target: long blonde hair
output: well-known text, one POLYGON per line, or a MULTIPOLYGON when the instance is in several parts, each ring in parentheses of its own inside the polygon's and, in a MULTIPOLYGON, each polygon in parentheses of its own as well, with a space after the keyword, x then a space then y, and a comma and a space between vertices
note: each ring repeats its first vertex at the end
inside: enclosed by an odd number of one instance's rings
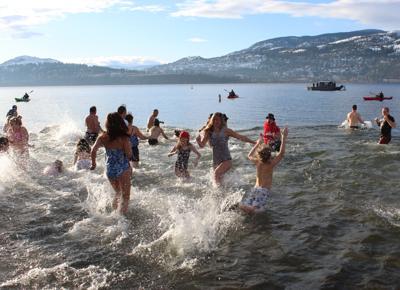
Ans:
POLYGON ((220 118, 221 122, 221 128, 226 127, 226 119, 224 118, 224 114, 220 113, 221 112, 217 112, 213 114, 212 115, 208 120, 207 124, 203 127, 202 131, 206 132, 204 133, 207 134, 211 134, 214 130, 214 126, 215 120, 218 116, 220 118))

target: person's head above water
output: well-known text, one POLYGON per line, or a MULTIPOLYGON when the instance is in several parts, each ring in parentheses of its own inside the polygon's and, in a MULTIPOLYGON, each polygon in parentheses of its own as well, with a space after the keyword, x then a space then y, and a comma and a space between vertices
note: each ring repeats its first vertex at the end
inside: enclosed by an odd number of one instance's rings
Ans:
POLYGON ((160 121, 156 118, 154 121, 154 126, 155 126, 159 127, 160 123, 160 121))
POLYGON ((116 140, 117 138, 127 136, 127 131, 128 129, 123 119, 119 113, 117 112, 113 112, 115 113, 109 113, 107 116, 105 125, 106 129, 106 132, 109 137, 110 141, 116 140))
POLYGON ((63 171, 63 162, 60 160, 55 160, 54 162, 54 166, 56 170, 60 173, 63 171))
POLYGON ((12 126, 22 126, 22 120, 21 122, 22 117, 20 116, 16 116, 18 117, 11 117, 9 121, 9 124, 12 126))
POLYGON ((274 114, 270 113, 268 113, 268 116, 267 114, 266 119, 268 119, 270 121, 275 121, 275 119, 274 114))
POLYGON ((9 142, 8 138, 4 137, 0 137, 0 152, 6 152, 8 150, 9 146, 9 142))
POLYGON ((154 109, 153 112, 153 116, 157 117, 159 113, 158 109, 154 109))
POLYGON ((387 107, 383 107, 382 110, 382 115, 386 115, 389 114, 389 108, 387 107))
POLYGON ((97 110, 96 106, 92 106, 92 108, 91 106, 89 112, 92 114, 96 114, 97 110))
POLYGON ((13 110, 17 110, 17 106, 15 105, 13 105, 12 108, 13 110))
POLYGON ((357 105, 353 105, 352 108, 355 112, 357 109, 357 105))

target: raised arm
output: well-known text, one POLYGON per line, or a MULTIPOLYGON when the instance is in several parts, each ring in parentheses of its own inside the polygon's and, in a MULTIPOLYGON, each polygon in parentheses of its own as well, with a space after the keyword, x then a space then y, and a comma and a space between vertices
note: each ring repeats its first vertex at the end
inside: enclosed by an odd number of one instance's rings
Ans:
POLYGON ((389 117, 386 115, 385 114, 384 119, 384 120, 389 124, 391 128, 396 128, 396 123, 395 121, 391 121, 389 117))
POLYGON ((283 158, 285 153, 286 141, 288 134, 288 128, 286 127, 282 130, 281 135, 281 139, 282 139, 279 153, 277 155, 271 162, 272 166, 276 166, 283 158))
POLYGON ((160 128, 160 131, 163 137, 168 140, 169 139, 167 135, 165 134, 163 129, 160 128))
POLYGON ((256 143, 249 152, 248 155, 248 159, 255 163, 257 162, 257 158, 254 155, 261 142, 261 139, 258 139, 256 142, 256 143))
POLYGON ((209 135, 207 133, 203 131, 204 132, 203 136, 199 135, 196 137, 196 141, 200 148, 204 148, 205 146, 209 140, 209 135))
POLYGON ((360 115, 361 114, 357 114, 358 121, 363 124, 365 124, 363 120, 360 115))
POLYGON ((91 158, 92 164, 90 170, 94 170, 96 167, 96 162, 97 152, 100 147, 104 146, 102 141, 102 137, 98 137, 96 140, 96 141, 91 150, 91 158))
POLYGON ((229 136, 237 139, 241 141, 253 144, 256 144, 256 142, 247 137, 236 132, 231 129, 227 128, 225 131, 225 133, 229 136))

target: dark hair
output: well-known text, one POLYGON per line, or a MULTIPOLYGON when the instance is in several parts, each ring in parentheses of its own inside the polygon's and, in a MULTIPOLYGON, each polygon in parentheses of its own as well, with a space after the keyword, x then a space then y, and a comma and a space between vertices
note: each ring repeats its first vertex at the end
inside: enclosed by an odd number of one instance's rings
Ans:
POLYGON ((179 130, 174 130, 174 132, 175 136, 179 138, 181 131, 179 130))
POLYGON ((0 137, 0 146, 6 146, 10 143, 9 142, 8 138, 4 137, 0 137))
POLYGON ((127 127, 123 119, 118 112, 113 112, 115 113, 110 113, 107 115, 106 124, 105 122, 106 131, 110 141, 113 141, 120 137, 128 136, 127 133, 128 128, 127 127))
POLYGON ((129 124, 132 124, 133 120, 133 115, 130 113, 126 115, 125 120, 128 121, 129 124))
POLYGON ((156 118, 154 121, 154 126, 159 126, 160 125, 160 121, 156 118))
POLYGON ((90 107, 90 111, 89 109, 90 113, 96 113, 97 109, 96 106, 94 106, 90 107))
POLYGON ((353 110, 357 110, 357 105, 353 105, 352 108, 353 110))
POLYGON ((158 112, 159 112, 158 109, 154 109, 153 112, 153 113, 158 112))
POLYGON ((125 105, 120 105, 122 106, 119 106, 117 110, 118 114, 121 114, 126 113, 127 110, 125 105))
POLYGON ((85 152, 89 153, 91 152, 91 148, 89 144, 86 139, 80 139, 77 144, 76 146, 77 148, 77 153, 78 151, 81 152, 85 152))

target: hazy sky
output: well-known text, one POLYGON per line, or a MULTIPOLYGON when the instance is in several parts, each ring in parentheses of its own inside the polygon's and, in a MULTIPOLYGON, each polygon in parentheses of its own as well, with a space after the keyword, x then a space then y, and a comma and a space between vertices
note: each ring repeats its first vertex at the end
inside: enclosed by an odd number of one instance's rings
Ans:
POLYGON ((249 0, 189 0, 167 1, 158 0, 140 1, 118 0, 0 0, 0 63, 16 56, 23 55, 54 58, 62 61, 106 65, 113 63, 142 64, 157 62, 170 62, 186 56, 196 56, 211 57, 223 55, 238 50, 246 48, 258 41, 276 37, 294 35, 298 36, 373 28, 387 30, 400 30, 400 0, 315 0, 311 1, 249 0))

